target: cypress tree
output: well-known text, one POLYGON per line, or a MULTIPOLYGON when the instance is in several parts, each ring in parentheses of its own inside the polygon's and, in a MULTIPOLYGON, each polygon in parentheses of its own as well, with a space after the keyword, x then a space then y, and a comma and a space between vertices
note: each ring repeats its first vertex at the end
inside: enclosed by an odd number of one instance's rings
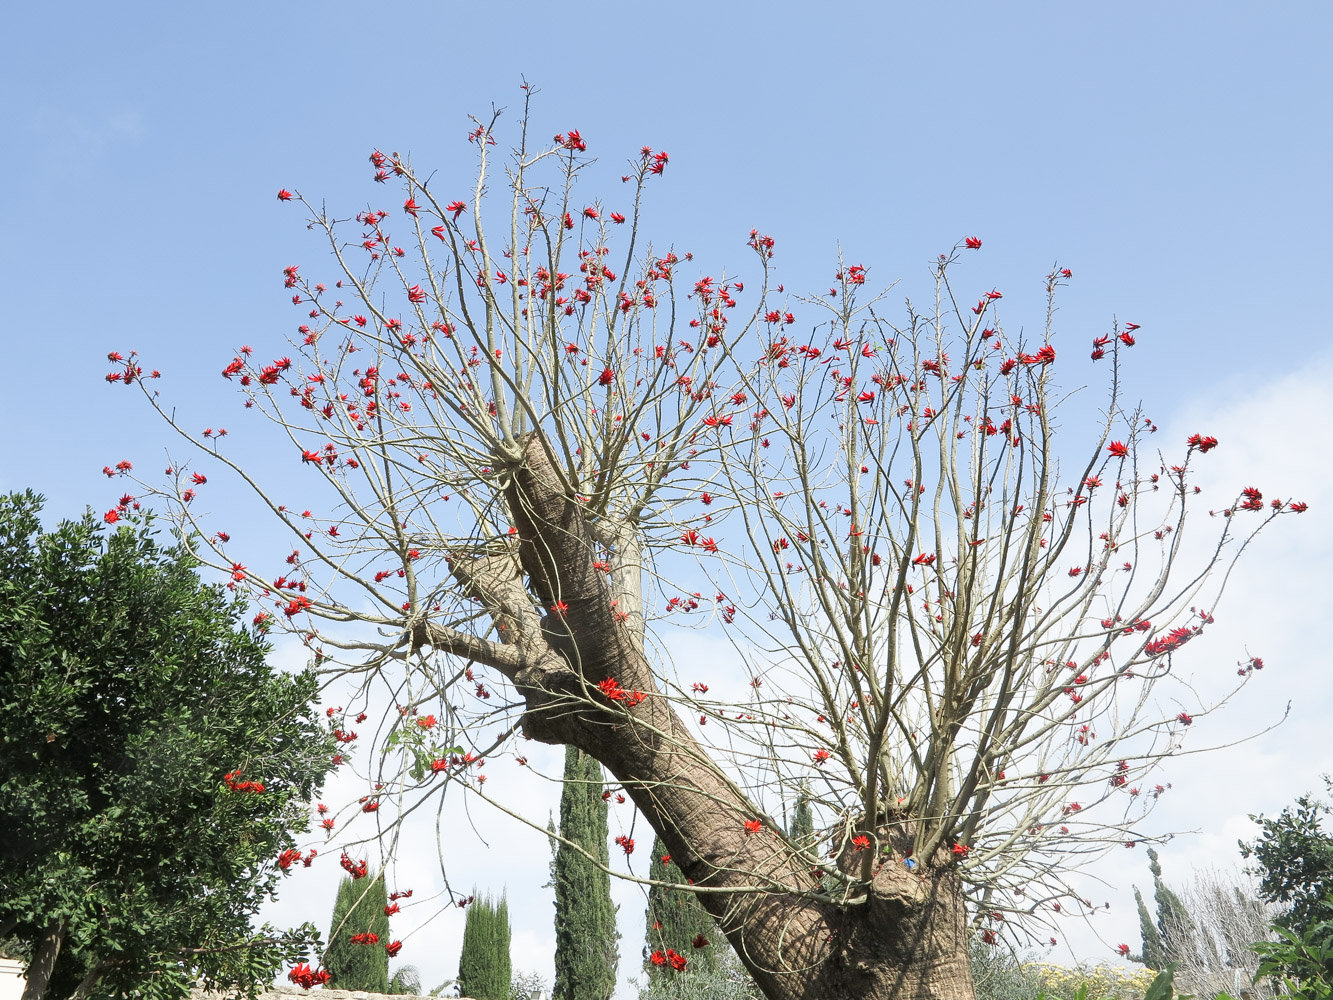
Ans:
MULTIPOLYGON (((669 969, 655 965, 647 959, 654 951, 671 949, 686 957, 690 968, 714 970, 719 960, 719 954, 730 947, 713 919, 702 907, 694 893, 654 885, 649 889, 647 916, 647 945, 645 949, 645 967, 651 979, 662 978, 669 969), (701 947, 694 946, 701 936, 707 943, 701 947)), ((678 867, 669 861, 664 842, 658 837, 654 842, 649 877, 659 881, 684 883, 685 879, 678 867)))
POLYGON ((1147 852, 1154 881, 1154 889, 1157 912, 1157 930, 1159 934, 1163 964, 1209 957, 1204 954, 1211 949, 1211 940, 1204 938, 1180 898, 1163 882, 1157 852, 1150 847, 1147 852))
POLYGON ((1134 891, 1140 922, 1142 949, 1140 956, 1132 956, 1132 960, 1137 961, 1153 970, 1160 970, 1167 964, 1160 933, 1145 904, 1140 890, 1135 886, 1134 891))
MULTIPOLYGON (((615 905, 611 901, 609 875, 572 847, 559 842, 553 863, 556 938, 554 1000, 609 1000, 615 989, 618 954, 615 905)), ((567 746, 560 814, 560 835, 578 845, 604 865, 609 864, 607 804, 603 797, 601 765, 595 760, 572 746, 567 746)))
POLYGON ((462 995, 479 1000, 509 1000, 512 972, 510 954, 510 931, 507 902, 503 896, 496 903, 485 897, 479 897, 468 907, 460 960, 458 983, 462 995))
POLYGON ((809 847, 814 842, 814 825, 812 811, 806 789, 803 787, 797 798, 790 823, 788 835, 795 844, 800 847, 809 847))
POLYGON ((332 974, 334 987, 338 989, 385 993, 389 992, 388 955, 385 949, 390 937, 388 917, 385 912, 388 902, 383 874, 359 879, 344 878, 340 884, 332 916, 327 946, 323 954, 323 966, 332 974), (374 943, 353 943, 352 936, 364 933, 375 934, 377 939, 374 943))

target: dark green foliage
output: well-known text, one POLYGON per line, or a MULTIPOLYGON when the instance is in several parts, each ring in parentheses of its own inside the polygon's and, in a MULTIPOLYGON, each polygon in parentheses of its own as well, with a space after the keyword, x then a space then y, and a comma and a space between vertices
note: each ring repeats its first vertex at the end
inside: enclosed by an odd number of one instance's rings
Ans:
MULTIPOLYGON (((1242 857, 1255 859, 1259 867, 1253 872, 1260 877, 1260 892, 1264 899, 1288 907, 1287 911, 1275 921, 1278 926, 1289 929, 1302 938, 1314 924, 1333 921, 1333 835, 1322 830, 1321 817, 1331 810, 1323 803, 1305 794, 1273 820, 1258 815, 1249 817, 1262 826, 1262 832, 1254 843, 1240 843, 1242 857)), ((1325 775, 1326 788, 1333 794, 1333 782, 1325 775)))
POLYGON ((144 998, 183 997, 195 979, 252 993, 319 939, 311 924, 284 936, 270 928, 254 932, 249 920, 282 878, 275 861, 309 821, 306 805, 330 769, 333 741, 313 705, 315 677, 278 673, 266 664, 263 637, 240 626, 242 607, 221 588, 202 585, 184 548, 159 548, 147 519, 132 518, 110 535, 91 515, 44 533, 40 525, 41 498, 29 493, 0 497, 0 733, 0 918, 29 960, 44 929, 53 929, 61 940, 47 992, 67 997, 91 974, 101 996, 137 989, 144 998))
POLYGON ((497 903, 479 895, 468 908, 460 960, 458 983, 462 995, 479 1000, 510 1000, 511 982, 510 934, 507 903, 502 896, 497 903))
POLYGON ((1257 977, 1272 977, 1280 981, 1284 995, 1305 1000, 1327 1000, 1333 993, 1333 922, 1322 921, 1310 925, 1300 934, 1286 928, 1278 927, 1278 941, 1256 943, 1253 947, 1263 960, 1256 973, 1257 977))
POLYGON ((1144 902, 1141 892, 1136 885, 1134 892, 1139 916, 1142 941, 1142 950, 1140 954, 1131 958, 1150 969, 1162 970, 1167 964, 1160 933, 1144 902))
POLYGON ((388 902, 383 874, 354 880, 347 876, 340 883, 323 957, 323 967, 333 975, 330 988, 389 993, 388 956, 385 947, 390 941, 389 921, 385 912, 388 902), (375 934, 379 942, 372 944, 354 943, 352 936, 368 932, 375 934))
MULTIPOLYGON (((618 955, 615 906, 611 900, 609 875, 576 849, 560 842, 553 861, 556 942, 554 1000, 607 1000, 615 990, 618 955)), ((567 748, 560 812, 560 834, 581 847, 604 866, 609 864, 607 817, 608 808, 603 796, 601 764, 572 746, 567 748)))
MULTIPOLYGON (((686 957, 689 969, 714 969, 720 956, 729 946, 712 917, 703 909, 694 893, 657 886, 649 888, 646 924, 645 968, 651 980, 660 977, 677 977, 669 968, 655 965, 647 960, 651 952, 673 950, 686 957), (695 948, 695 941, 701 936, 707 942, 706 946, 695 948)), ((651 879, 682 884, 685 880, 677 865, 662 860, 668 857, 664 843, 659 836, 654 842, 649 875, 651 879)))

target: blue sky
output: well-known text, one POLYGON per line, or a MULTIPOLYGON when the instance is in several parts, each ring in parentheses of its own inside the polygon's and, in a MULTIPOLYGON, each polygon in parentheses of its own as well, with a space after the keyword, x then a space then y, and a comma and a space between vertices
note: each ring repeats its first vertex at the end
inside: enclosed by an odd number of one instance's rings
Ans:
MULTIPOLYGON (((1006 326, 1041 326, 1041 278, 1056 259, 1075 273, 1059 313, 1071 387, 1092 378, 1084 345, 1118 318, 1143 325, 1127 377, 1163 430, 1231 429, 1228 490, 1261 475, 1302 490, 1313 511, 1249 563, 1237 602, 1245 635, 1272 638, 1288 655, 1287 677, 1267 677, 1272 703, 1298 698, 1295 721, 1227 765, 1188 762, 1204 792, 1178 820, 1216 829, 1196 853, 1224 861, 1230 825, 1314 786, 1329 759, 1317 734, 1330 694, 1305 623, 1323 613, 1303 595, 1320 587, 1330 493, 1316 424, 1328 411, 1330 250, 1333 63, 1327 55, 1333 12, 1325 3, 917 4, 674 3, 670 5, 331 3, 209 6, 170 3, 27 5, 10 12, 0 123, 10 149, 0 201, 9 236, 0 247, 7 404, 0 486, 45 492, 52 516, 110 507, 121 490, 99 471, 123 457, 145 467, 160 461, 169 431, 131 394, 103 383, 106 351, 136 349, 165 376, 163 388, 200 427, 243 419, 218 372, 242 342, 278 347, 293 325, 279 269, 319 254, 296 209, 273 198, 285 186, 348 213, 392 196, 367 182, 370 149, 398 150, 462 183, 472 176, 466 114, 519 105, 521 78, 538 85, 537 134, 578 128, 599 160, 585 189, 614 208, 622 165, 643 143, 671 152, 671 168, 651 192, 646 228, 653 240, 693 251, 703 272, 746 266, 745 235, 754 226, 778 239, 779 280, 801 294, 826 290, 839 251, 903 294, 928 294, 927 263, 969 234, 986 242, 965 273, 976 289, 1002 288, 1006 326), (1248 797, 1235 794, 1234 768, 1253 768, 1248 797), (1231 790, 1205 794, 1220 775, 1231 790)), ((540 953, 550 909, 539 901, 527 907, 526 948, 540 953)), ((627 929, 626 956, 637 955, 638 910, 627 929)), ((428 978, 442 979, 452 958, 435 956, 428 978)))

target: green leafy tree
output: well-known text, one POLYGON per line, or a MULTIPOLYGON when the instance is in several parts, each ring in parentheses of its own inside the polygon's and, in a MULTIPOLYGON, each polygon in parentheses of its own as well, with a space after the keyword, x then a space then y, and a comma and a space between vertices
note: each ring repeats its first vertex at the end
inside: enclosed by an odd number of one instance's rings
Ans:
MULTIPOLYGON (((645 966, 650 980, 682 978, 667 965, 659 965, 651 960, 652 953, 673 951, 687 957, 687 970, 712 970, 719 960, 719 953, 729 949, 713 918, 700 905, 697 894, 653 884, 649 889, 646 922, 645 966)), ((686 881, 678 866, 672 863, 663 841, 659 836, 654 842, 649 877, 655 881, 682 884, 686 881)))
MULTIPOLYGON (((1305 794, 1275 818, 1250 816, 1262 828, 1259 837, 1252 843, 1240 842, 1242 856, 1258 862, 1254 873, 1260 877, 1260 891, 1264 899, 1289 908, 1274 922, 1302 937, 1316 924, 1333 921, 1333 835, 1322 828, 1321 818, 1330 812, 1329 806, 1305 794)), ((1325 775, 1326 788, 1333 794, 1333 780, 1325 775)))
POLYGON ((385 911, 388 905, 387 893, 383 874, 356 879, 345 877, 340 884, 332 915, 327 944, 323 954, 323 967, 332 974, 332 985, 337 989, 390 993, 388 966, 389 921, 385 911), (359 936, 373 933, 374 941, 359 936))
POLYGON ((12 938, 29 965, 25 1000, 133 991, 150 998, 183 997, 194 982, 255 993, 287 959, 295 962, 319 938, 312 924, 288 933, 252 928, 250 919, 283 876, 300 870, 292 836, 309 823, 306 807, 330 768, 333 740, 312 704, 316 688, 312 674, 282 674, 267 665, 263 629, 240 626, 243 607, 220 587, 203 585, 185 548, 160 546, 147 516, 132 515, 112 533, 90 515, 44 532, 39 520, 43 500, 29 491, 0 497, 0 713, 0 936, 12 938))
POLYGON ((507 903, 503 896, 496 902, 484 897, 477 897, 468 908, 460 959, 458 982, 462 995, 479 1000, 510 1000, 512 973, 510 950, 510 930, 507 903))
POLYGON ((610 897, 610 879, 604 867, 609 864, 607 806, 603 794, 601 765, 589 755, 571 746, 567 748, 560 811, 560 833, 578 848, 560 842, 553 861, 555 896, 555 1000, 606 1000, 614 993, 618 960, 616 909, 610 897))

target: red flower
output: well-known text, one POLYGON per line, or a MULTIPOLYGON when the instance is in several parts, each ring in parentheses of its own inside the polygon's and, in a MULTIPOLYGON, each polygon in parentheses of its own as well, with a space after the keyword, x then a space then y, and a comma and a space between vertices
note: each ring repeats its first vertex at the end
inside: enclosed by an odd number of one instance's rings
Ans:
POLYGON ((615 838, 615 844, 621 846, 626 856, 632 855, 635 845, 634 839, 624 835, 615 838))
POLYGON ((667 963, 667 958, 665 954, 661 949, 653 951, 649 958, 653 965, 663 966, 667 963))
POLYGON ((1120 458, 1127 457, 1128 453, 1128 448, 1123 442, 1115 441, 1108 445, 1107 450, 1114 456, 1120 458))
POLYGON ((827 749, 820 749, 815 752, 813 756, 813 761, 817 766, 823 764, 826 760, 830 758, 831 754, 827 749))
POLYGON ((1184 712, 1180 712, 1177 717, 1177 720, 1184 725, 1187 726, 1191 725, 1193 721, 1192 716, 1184 712))
POLYGON ((445 206, 445 211, 452 212, 453 220, 456 221, 459 215, 466 211, 466 205, 461 201, 455 201, 445 206))
POLYGON ((417 718, 416 724, 423 729, 429 729, 434 727, 437 722, 436 717, 432 714, 417 718))
POLYGON ((708 946, 710 943, 704 934, 700 933, 693 940, 692 944, 695 949, 700 949, 708 946))
POLYGON ((1116 946, 1116 952, 1123 957, 1128 957, 1130 953, 1130 945, 1123 943, 1116 946))
POLYGON ((761 820, 758 819, 746 820, 744 824, 747 836, 756 833, 760 831, 763 825, 761 820))
POLYGON ((402 942, 399 939, 385 945, 386 951, 390 957, 396 957, 401 950, 402 946, 402 942))
POLYGON ((608 367, 603 369, 598 378, 598 384, 603 386, 610 385, 615 377, 614 371, 608 367))
POLYGON ((622 224, 626 221, 626 217, 620 213, 613 212, 610 215, 612 222, 618 224, 622 224))
POLYGON ((671 966, 675 971, 684 971, 687 965, 687 961, 685 957, 671 949, 667 949, 667 960, 671 966))
POLYGON ((327 983, 332 977, 330 972, 324 970, 314 971, 306 963, 300 963, 287 973, 289 980, 299 985, 304 989, 308 990, 315 985, 327 983))
POLYGON ((969 249, 979 249, 982 245, 981 239, 976 237, 967 237, 965 241, 965 246, 969 249))
POLYGON ((870 841, 867 835, 862 834, 853 837, 851 843, 855 851, 861 851, 870 848, 870 841))
POLYGON ((953 854, 964 858, 971 849, 971 845, 954 844, 950 850, 953 854))
MULTIPOLYGON (((291 192, 286 189, 281 189, 277 194, 277 199, 281 201, 288 201, 293 197, 291 192)), ((306 986, 307 990, 310 987, 306 986)))

